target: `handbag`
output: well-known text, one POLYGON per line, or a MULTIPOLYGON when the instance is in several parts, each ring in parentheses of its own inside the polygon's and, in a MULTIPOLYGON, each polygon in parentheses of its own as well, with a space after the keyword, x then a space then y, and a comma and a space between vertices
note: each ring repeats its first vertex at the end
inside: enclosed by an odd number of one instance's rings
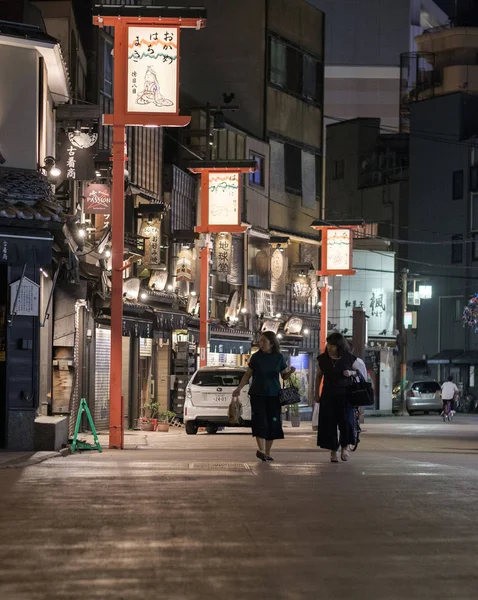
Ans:
POLYGON ((319 416, 320 404, 315 402, 313 410, 312 423, 312 425, 313 431, 317 431, 319 422, 319 416))
POLYGON ((280 398, 280 402, 281 406, 286 406, 294 404, 300 403, 301 399, 299 392, 297 388, 291 384, 287 385, 286 387, 285 383, 281 390, 279 398, 280 398))
POLYGON ((360 372, 357 372, 357 376, 352 379, 352 384, 349 389, 349 399, 352 405, 357 407, 366 406, 372 406, 374 403, 374 396, 372 384, 366 381, 360 372))

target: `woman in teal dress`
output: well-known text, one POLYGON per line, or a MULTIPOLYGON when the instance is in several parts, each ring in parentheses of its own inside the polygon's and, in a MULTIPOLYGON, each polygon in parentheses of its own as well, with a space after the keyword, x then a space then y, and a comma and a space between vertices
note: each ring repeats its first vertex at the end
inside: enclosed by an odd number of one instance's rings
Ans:
POLYGON ((271 448, 275 439, 283 439, 284 435, 281 420, 281 412, 280 395, 281 385, 279 376, 286 381, 295 371, 295 367, 288 368, 280 349, 276 335, 272 332, 264 332, 260 339, 260 350, 251 356, 247 370, 238 387, 233 393, 233 397, 238 398, 244 386, 252 379, 252 383, 249 391, 252 413, 252 435, 256 438, 258 449, 256 456, 263 461, 272 461, 271 448))

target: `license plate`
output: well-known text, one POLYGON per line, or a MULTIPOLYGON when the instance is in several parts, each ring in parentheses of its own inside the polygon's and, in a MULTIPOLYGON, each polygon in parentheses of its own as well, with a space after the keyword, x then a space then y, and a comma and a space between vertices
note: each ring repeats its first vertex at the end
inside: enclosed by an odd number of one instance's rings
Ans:
POLYGON ((214 401, 220 403, 226 403, 228 399, 227 396, 223 395, 218 395, 214 396, 214 401))

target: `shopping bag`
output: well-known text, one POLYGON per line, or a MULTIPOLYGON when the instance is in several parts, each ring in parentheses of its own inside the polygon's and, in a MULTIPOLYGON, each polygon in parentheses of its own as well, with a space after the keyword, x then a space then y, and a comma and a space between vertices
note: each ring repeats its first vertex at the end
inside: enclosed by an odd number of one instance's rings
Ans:
POLYGON ((231 401, 228 410, 228 421, 230 425, 242 425, 242 405, 238 398, 234 397, 231 401))
POLYGON ((314 403, 313 413, 312 418, 312 427, 315 432, 318 428, 319 420, 319 416, 320 404, 318 403, 314 403))

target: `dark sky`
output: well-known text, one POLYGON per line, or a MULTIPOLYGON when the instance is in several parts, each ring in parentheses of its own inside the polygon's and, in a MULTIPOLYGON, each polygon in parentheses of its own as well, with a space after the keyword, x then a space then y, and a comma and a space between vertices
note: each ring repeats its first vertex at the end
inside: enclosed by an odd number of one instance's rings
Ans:
POLYGON ((435 0, 436 4, 440 6, 450 17, 454 15, 454 10, 455 0, 435 0))

